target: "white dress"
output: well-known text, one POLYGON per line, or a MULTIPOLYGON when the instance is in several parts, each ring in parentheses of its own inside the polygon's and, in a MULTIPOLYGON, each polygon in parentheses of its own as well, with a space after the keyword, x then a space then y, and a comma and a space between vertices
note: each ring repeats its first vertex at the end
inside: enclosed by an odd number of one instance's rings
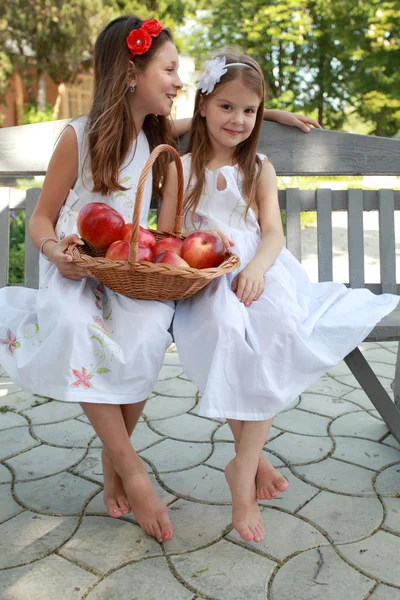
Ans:
MULTIPOLYGON (((399 297, 390 294, 376 295, 365 289, 349 289, 338 283, 311 283, 303 267, 285 247, 264 277, 265 288, 260 298, 248 307, 239 302, 231 287, 235 272, 216 279, 193 297, 178 303, 174 320, 173 330, 178 352, 186 375, 196 384, 202 395, 198 411, 201 416, 247 420, 264 420, 273 417, 323 374, 340 361, 364 339, 381 319, 396 307, 399 297)), ((218 229, 226 233, 234 243, 232 250, 239 255, 242 269, 252 260, 260 240, 260 229, 254 212, 250 209, 246 222, 244 218, 245 203, 241 195, 241 182, 237 167, 225 166, 215 171, 206 170, 206 188, 194 217, 196 229, 218 229), (220 172, 228 184, 222 192, 217 190, 217 179, 220 172)), ((183 159, 186 189, 190 165, 190 155, 183 159)), ((185 225, 188 231, 193 229, 188 214, 185 225)))
MULTIPOLYGON (((0 289, 0 362, 19 386, 34 393, 64 401, 121 404, 138 402, 145 399, 151 392, 164 358, 165 351, 171 342, 169 330, 174 310, 174 304, 154 301, 134 300, 113 292, 92 278, 75 281, 62 277, 55 266, 40 256, 40 278, 39 291, 16 286, 0 289)), ((127 222, 131 222, 137 184, 142 169, 149 155, 149 146, 145 134, 141 131, 121 169, 120 182, 130 190, 115 193, 108 197, 92 193, 93 182, 91 177, 89 160, 85 160, 86 153, 85 116, 69 124, 76 130, 79 154, 79 175, 62 208, 57 222, 56 231, 60 238, 76 232, 76 218, 81 207, 92 201, 106 202, 120 212, 127 222)), ((152 185, 150 176, 146 186, 141 213, 141 225, 147 227, 152 185)))

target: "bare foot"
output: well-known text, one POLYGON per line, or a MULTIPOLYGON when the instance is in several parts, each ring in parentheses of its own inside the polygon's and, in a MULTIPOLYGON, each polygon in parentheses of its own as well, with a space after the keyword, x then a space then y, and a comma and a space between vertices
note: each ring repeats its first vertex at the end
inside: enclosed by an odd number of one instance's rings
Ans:
POLYGON ((110 457, 103 448, 101 458, 102 458, 103 476, 104 484, 103 499, 109 515, 114 518, 118 518, 130 512, 130 508, 126 496, 121 479, 115 470, 110 457))
POLYGON ((240 468, 237 464, 236 459, 232 459, 225 468, 225 475, 232 494, 232 524, 243 540, 259 542, 263 539, 265 532, 264 526, 256 499, 256 491, 254 479, 249 478, 245 468, 240 468))
POLYGON ((262 454, 259 463, 256 478, 257 499, 262 500, 270 500, 277 497, 281 493, 287 490, 289 483, 271 464, 262 452, 262 454))
POLYGON ((170 540, 173 536, 173 527, 169 519, 167 508, 152 486, 145 468, 143 466, 143 470, 138 471, 124 479, 124 487, 133 513, 137 522, 147 534, 152 536, 160 542, 170 540))

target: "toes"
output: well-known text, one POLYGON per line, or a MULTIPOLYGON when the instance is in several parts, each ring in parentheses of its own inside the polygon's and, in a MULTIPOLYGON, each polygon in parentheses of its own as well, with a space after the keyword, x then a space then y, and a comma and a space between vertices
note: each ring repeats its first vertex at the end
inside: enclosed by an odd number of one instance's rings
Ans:
POLYGON ((287 489, 289 485, 289 483, 284 477, 280 477, 276 482, 276 487, 279 492, 285 492, 287 489))
POLYGON ((130 508, 127 501, 125 497, 121 496, 118 496, 117 499, 118 505, 120 510, 123 515, 127 514, 130 512, 130 508))
POLYGON ((109 516, 114 518, 118 518, 122 516, 122 513, 119 507, 114 503, 107 503, 106 506, 107 512, 109 516))
POLYGON ((165 513, 159 520, 161 531, 162 537, 162 541, 167 541, 173 538, 173 527, 171 522, 168 517, 167 513, 165 513))

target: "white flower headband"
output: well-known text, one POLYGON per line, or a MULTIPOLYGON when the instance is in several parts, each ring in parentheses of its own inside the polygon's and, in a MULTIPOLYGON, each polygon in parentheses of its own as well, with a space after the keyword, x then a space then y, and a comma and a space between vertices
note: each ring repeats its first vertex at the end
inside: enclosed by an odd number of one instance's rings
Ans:
POLYGON ((227 72, 227 67, 238 66, 250 67, 252 66, 244 63, 230 63, 226 64, 226 59, 224 55, 223 57, 218 57, 205 62, 205 69, 203 73, 200 77, 196 87, 198 89, 204 94, 210 94, 223 75, 227 72))

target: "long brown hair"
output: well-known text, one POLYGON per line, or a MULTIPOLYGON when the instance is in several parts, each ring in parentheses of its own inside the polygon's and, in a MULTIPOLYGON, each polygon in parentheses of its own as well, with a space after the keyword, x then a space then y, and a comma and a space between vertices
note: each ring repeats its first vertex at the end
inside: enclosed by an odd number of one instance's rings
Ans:
POLYGON ((250 57, 230 49, 222 49, 216 56, 226 58, 226 64, 241 62, 250 67, 238 66, 230 67, 215 86, 214 91, 204 97, 201 92, 197 91, 188 147, 187 151, 191 153, 191 163, 189 181, 193 179, 194 183, 193 187, 189 186, 185 201, 185 212, 192 210, 192 222, 194 226, 194 215, 200 200, 205 184, 205 169, 212 156, 212 147, 207 128, 206 119, 200 115, 200 104, 203 97, 206 101, 223 85, 238 78, 260 97, 260 103, 257 111, 255 124, 250 136, 235 148, 234 159, 242 176, 242 193, 246 201, 245 218, 249 209, 253 208, 258 215, 256 192, 261 173, 261 162, 257 154, 257 148, 261 126, 263 118, 265 90, 264 76, 260 67, 256 61, 250 57))
MULTIPOLYGON (((120 168, 128 154, 133 140, 139 135, 135 127, 128 100, 128 76, 131 59, 138 72, 144 72, 164 43, 168 41, 173 42, 171 31, 165 28, 156 36, 152 38, 152 45, 147 52, 132 59, 126 43, 127 37, 131 31, 140 27, 142 22, 137 16, 122 16, 109 23, 97 38, 94 55, 94 94, 87 127, 92 176, 94 184, 93 191, 107 196, 113 192, 127 190, 118 181, 120 168)), ((163 143, 172 143, 168 121, 165 116, 146 115, 143 126, 151 150, 157 145, 163 143)), ((154 190, 157 194, 160 179, 164 172, 168 157, 163 161, 158 159, 153 170, 154 190)))

